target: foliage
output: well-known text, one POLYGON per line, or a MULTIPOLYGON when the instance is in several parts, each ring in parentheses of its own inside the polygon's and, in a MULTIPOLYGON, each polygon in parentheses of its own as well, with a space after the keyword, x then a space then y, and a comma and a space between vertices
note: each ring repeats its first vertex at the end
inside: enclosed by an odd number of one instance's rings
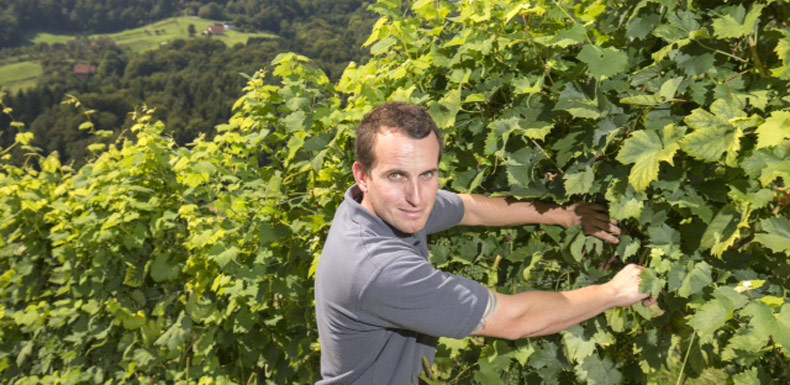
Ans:
MULTIPOLYGON (((58 382, 304 383, 316 380, 319 345, 313 317, 311 276, 334 210, 351 181, 353 127, 375 106, 389 99, 423 104, 446 133, 447 147, 440 167, 448 189, 567 203, 582 200, 605 203, 626 232, 619 245, 606 245, 573 229, 538 226, 507 229, 456 229, 432 240, 431 259, 441 268, 479 280, 501 292, 569 289, 605 281, 625 262, 647 265, 643 288, 659 296, 658 306, 616 309, 555 336, 511 342, 481 339, 441 340, 430 383, 522 383, 787 383, 790 342, 790 305, 787 301, 790 241, 788 174, 790 99, 786 85, 790 72, 790 31, 782 23, 790 13, 787 2, 565 1, 380 1, 371 7, 382 16, 367 42, 373 56, 366 64, 351 64, 336 84, 296 54, 280 55, 273 63, 274 84, 258 72, 234 107, 235 114, 211 139, 201 138, 190 148, 177 147, 146 112, 136 114, 135 139, 120 140, 78 171, 60 165, 56 155, 32 157, 39 168, 6 166, 0 177, 0 265, 5 272, 0 279, 0 376, 8 383, 58 382)), ((33 139, 20 123, 13 146, 23 147, 33 139)))
MULTIPOLYGON (((282 379, 302 383, 315 377, 317 355, 311 348, 317 340, 309 298, 312 286, 304 279, 313 255, 296 245, 300 227, 306 224, 297 210, 287 210, 271 169, 257 167, 267 154, 267 129, 254 119, 238 116, 210 141, 198 139, 192 149, 178 148, 172 139, 163 135, 164 124, 152 121, 149 110, 135 112, 134 139, 90 149, 102 155, 77 171, 60 163, 56 154, 32 157, 40 170, 4 165, 2 176, 2 214, 0 254, 3 268, 0 316, 0 374, 6 383, 64 382, 69 383, 241 383, 281 383, 282 379)), ((12 126, 20 130, 13 145, 34 151, 29 145, 33 136, 16 120, 12 126)), ((321 245, 310 232, 298 244, 321 245)), ((326 87, 328 80, 321 72, 314 72, 326 87)))

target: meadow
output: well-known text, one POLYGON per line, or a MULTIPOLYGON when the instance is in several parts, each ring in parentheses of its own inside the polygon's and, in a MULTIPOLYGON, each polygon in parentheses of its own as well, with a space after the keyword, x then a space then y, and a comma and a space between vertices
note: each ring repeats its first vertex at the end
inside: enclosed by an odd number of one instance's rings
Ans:
POLYGON ((31 61, 22 61, 14 63, 0 66, 0 86, 5 89, 12 92, 28 87, 31 87, 35 85, 35 81, 43 72, 43 68, 39 63, 31 61))
MULTIPOLYGON (((161 45, 176 39, 190 37, 188 29, 190 24, 194 25, 196 32, 195 36, 198 36, 210 26, 219 22, 192 16, 182 16, 167 19, 140 27, 126 30, 111 34, 98 34, 87 36, 92 40, 107 37, 113 39, 118 46, 127 47, 136 52, 140 52, 155 49, 161 45)), ((234 30, 225 31, 224 35, 213 36, 230 46, 240 43, 245 44, 249 38, 272 38, 276 36, 269 33, 247 33, 234 30)), ((74 35, 59 35, 41 32, 31 36, 30 41, 34 44, 42 43, 53 44, 70 42, 78 37, 74 35)))

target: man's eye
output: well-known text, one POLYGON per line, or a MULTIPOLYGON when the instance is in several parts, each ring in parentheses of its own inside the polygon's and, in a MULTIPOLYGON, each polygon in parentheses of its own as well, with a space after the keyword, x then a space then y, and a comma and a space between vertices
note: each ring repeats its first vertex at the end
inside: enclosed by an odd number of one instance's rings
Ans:
POLYGON ((423 174, 423 177, 426 179, 431 179, 435 174, 435 172, 433 171, 428 171, 423 174))
POLYGON ((391 173, 393 174, 389 174, 389 179, 394 180, 402 179, 403 175, 399 173, 391 173))

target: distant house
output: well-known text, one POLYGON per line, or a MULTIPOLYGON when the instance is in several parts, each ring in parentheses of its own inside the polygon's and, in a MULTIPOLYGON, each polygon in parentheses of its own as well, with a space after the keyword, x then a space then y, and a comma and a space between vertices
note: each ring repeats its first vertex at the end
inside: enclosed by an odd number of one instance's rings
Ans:
POLYGON ((95 47, 108 48, 115 47, 116 45, 115 41, 111 38, 107 37, 102 37, 100 38, 91 40, 90 43, 91 47, 95 47))
POLYGON ((208 36, 219 35, 224 35, 225 31, 226 31, 225 27, 222 25, 213 25, 208 27, 204 33, 208 36))
POLYGON ((224 26, 225 30, 229 31, 237 29, 236 28, 236 26, 232 24, 228 23, 226 24, 224 24, 224 26))
POLYGON ((93 65, 87 64, 75 64, 73 67, 73 74, 77 77, 81 79, 88 79, 97 72, 97 67, 93 65))

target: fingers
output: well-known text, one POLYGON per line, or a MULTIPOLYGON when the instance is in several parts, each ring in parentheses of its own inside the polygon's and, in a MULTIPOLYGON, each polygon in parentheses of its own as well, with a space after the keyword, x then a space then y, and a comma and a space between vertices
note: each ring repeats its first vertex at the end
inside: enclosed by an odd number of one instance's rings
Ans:
POLYGON ((614 235, 613 235, 608 232, 603 230, 599 230, 591 234, 593 236, 602 240, 613 244, 617 244, 619 243, 619 239, 614 235))
POLYGON ((621 235, 622 231, 618 226, 618 222, 610 220, 607 209, 601 205, 586 203, 580 203, 573 206, 575 215, 578 217, 584 229, 586 234, 594 236, 607 242, 615 244, 619 243, 617 236, 621 235))
POLYGON ((643 300, 642 303, 645 307, 649 307, 657 303, 658 297, 650 297, 648 298, 643 300))
POLYGON ((622 230, 617 226, 613 223, 609 222, 603 223, 598 223, 585 228, 585 232, 590 235, 594 236, 605 241, 615 244, 619 243, 619 239, 616 237, 622 234, 622 230))

